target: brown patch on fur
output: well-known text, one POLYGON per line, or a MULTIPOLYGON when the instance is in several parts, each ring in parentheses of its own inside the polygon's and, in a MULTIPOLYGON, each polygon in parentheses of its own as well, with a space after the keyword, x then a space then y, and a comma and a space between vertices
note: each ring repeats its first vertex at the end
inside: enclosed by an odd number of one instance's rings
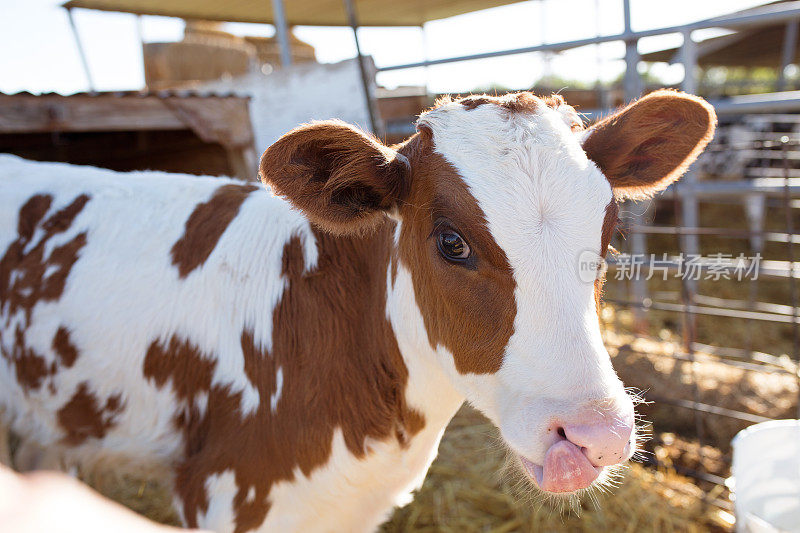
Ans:
POLYGON ((602 257, 605 258, 616 228, 619 221, 619 208, 617 203, 613 198, 606 207, 601 232, 601 241, 600 252, 602 257))
POLYGON ((716 123, 716 117, 713 107, 699 97, 669 90, 660 90, 649 94, 593 126, 583 146, 589 158, 595 162, 608 179, 618 198, 640 199, 649 197, 662 190, 683 175, 713 137, 716 123))
POLYGON ((186 457, 176 470, 176 489, 183 503, 183 512, 189 526, 196 526, 198 515, 209 508, 205 485, 208 477, 232 469, 238 490, 232 498, 237 531, 246 531, 261 525, 269 510, 269 493, 274 482, 294 480, 297 467, 307 476, 329 460, 334 432, 340 427, 348 450, 356 457, 366 457, 366 439, 386 440, 394 437, 402 447, 424 426, 424 416, 406 404, 405 393, 408 374, 391 327, 385 317, 386 279, 392 245, 393 224, 385 222, 374 233, 364 236, 334 236, 316 231, 319 254, 317 269, 306 273, 301 238, 294 237, 284 245, 281 272, 289 284, 273 313, 272 350, 260 346, 251 330, 241 332, 240 341, 246 377, 260 395, 260 404, 254 412, 243 416, 241 409, 242 394, 225 385, 211 383, 217 362, 213 354, 202 353, 195 345, 178 337, 154 342, 146 355, 144 374, 160 387, 170 382, 182 406, 174 419, 185 435, 186 457), (282 392, 274 413, 269 400, 276 392, 278 371, 283 373, 282 392), (202 412, 194 402, 202 394, 207 396, 207 407, 202 412), (256 497, 247 499, 252 488, 256 497))
POLYGON ((209 391, 215 365, 214 361, 202 358, 198 348, 189 342, 181 340, 173 336, 165 346, 160 340, 152 342, 146 353, 143 365, 143 373, 145 377, 154 381, 157 386, 163 387, 170 377, 181 376, 172 381, 173 392, 178 400, 190 406, 194 405, 198 391, 209 391))
POLYGON ((417 304, 422 314, 430 343, 434 348, 443 344, 453 355, 456 368, 461 373, 493 373, 499 370, 507 342, 512 334, 516 308, 514 292, 516 286, 508 259, 487 228, 485 216, 455 168, 435 151, 431 132, 423 127, 420 134, 410 140, 400 151, 411 160, 412 188, 400 211, 403 222, 399 245, 400 260, 411 271, 417 304), (474 263, 470 268, 450 263, 440 255, 437 247, 435 223, 442 218, 447 218, 452 226, 468 243, 474 255, 474 263))
MULTIPOLYGON (((604 259, 606 256, 615 230, 619 221, 619 206, 613 198, 606 208, 601 231, 601 241, 600 254, 604 259)), ((594 281, 594 289, 596 308, 599 316, 601 309, 602 293, 605 280, 605 273, 594 281)))
POLYGON ((73 366, 78 356, 78 351, 70 339, 69 331, 65 327, 61 326, 58 329, 53 339, 52 346, 62 365, 68 368, 73 366))
POLYGON ((14 343, 11 349, 11 353, 3 352, 5 357, 14 364, 16 377, 17 381, 25 391, 36 390, 40 388, 45 378, 53 376, 58 370, 55 362, 48 364, 46 359, 35 351, 26 345, 24 330, 17 326, 14 331, 14 343))
POLYGON ((541 98, 547 106, 555 110, 564 105, 566 105, 566 102, 562 95, 558 94, 552 94, 549 96, 541 98))
POLYGON ((582 131, 584 128, 582 121, 573 107, 567 104, 563 96, 557 94, 553 94, 543 98, 543 100, 547 106, 561 114, 563 119, 567 122, 572 132, 582 131))
MULTIPOLYGON (((32 197, 21 207, 18 216, 17 239, 10 244, 0 260, 0 315, 4 323, 0 330, 0 346, 11 346, 10 350, 0 348, 0 354, 14 365, 18 383, 27 391, 39 389, 46 378, 55 375, 60 368, 56 360, 48 364, 45 358, 27 345, 25 335, 31 324, 33 308, 40 302, 57 301, 62 295, 67 278, 83 247, 86 243, 86 232, 80 233, 67 242, 52 248, 49 255, 45 256, 46 245, 55 236, 68 230, 89 199, 89 195, 79 195, 68 205, 45 219, 53 200, 52 196, 39 194, 32 197), (13 342, 9 339, 3 339, 3 332, 9 335, 11 319, 22 312, 22 323, 15 326, 13 342), (42 235, 37 243, 32 242, 38 228, 42 235)), ((66 359, 56 350, 60 360, 65 366, 71 366, 78 354, 64 352, 66 359)))
POLYGON ((293 205, 302 210, 313 223, 331 233, 343 235, 373 231, 383 220, 385 212, 393 207, 405 195, 407 183, 407 162, 374 138, 341 121, 327 121, 303 125, 284 135, 265 151, 261 159, 259 173, 263 182, 271 186, 276 193, 285 196, 293 205))
POLYGON ((122 411, 121 395, 113 395, 108 397, 104 404, 100 404, 95 394, 90 391, 87 382, 82 382, 71 398, 57 413, 57 419, 59 424, 65 431, 63 443, 75 446, 83 443, 89 438, 102 439, 109 429, 115 425, 114 418, 122 411))
MULTIPOLYGON (((471 95, 455 101, 463 105, 466 110, 472 110, 482 105, 491 104, 497 105, 512 113, 534 113, 542 101, 530 92, 519 92, 515 93, 509 93, 502 96, 476 95, 471 95)), ((453 101, 451 100, 440 100, 436 106, 453 101)))
POLYGON ((175 242, 171 250, 172 264, 178 267, 179 275, 182 279, 202 265, 212 253, 223 233, 238 213, 239 209, 250 193, 258 189, 255 185, 226 184, 218 188, 208 201, 197 205, 185 223, 185 228, 183 236, 175 242))

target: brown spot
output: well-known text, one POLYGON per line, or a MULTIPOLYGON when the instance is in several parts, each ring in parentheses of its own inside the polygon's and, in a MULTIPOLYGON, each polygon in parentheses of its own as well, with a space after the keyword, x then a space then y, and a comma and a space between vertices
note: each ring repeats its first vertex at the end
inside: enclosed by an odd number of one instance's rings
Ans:
POLYGON ((30 241, 37 226, 49 209, 52 202, 52 196, 46 195, 34 195, 21 207, 18 219, 18 235, 20 240, 30 241))
POLYGON ((499 370, 507 342, 512 334, 516 310, 514 292, 516 285, 506 255, 496 243, 487 226, 485 216, 455 168, 434 150, 433 138, 429 130, 423 128, 420 134, 410 140, 400 151, 412 162, 412 189, 400 212, 403 222, 399 246, 399 255, 404 265, 410 269, 417 303, 422 314, 430 343, 433 347, 444 345, 453 355, 456 368, 461 373, 493 373, 499 370), (442 218, 449 220, 455 230, 467 240, 476 258, 471 268, 449 263, 439 255, 436 243, 435 223, 442 218))
POLYGON ((197 205, 185 223, 184 233, 180 239, 176 241, 171 250, 172 264, 178 267, 179 275, 182 279, 204 263, 213 251, 222 235, 237 214, 242 204, 250 193, 258 189, 255 185, 226 184, 218 188, 208 201, 197 205))
POLYGON ((121 399, 119 395, 113 395, 107 398, 104 405, 100 404, 94 393, 90 392, 87 383, 82 382, 71 398, 57 413, 57 421, 66 433, 62 440, 66 444, 75 446, 83 443, 89 438, 95 438, 100 439, 104 437, 109 429, 115 425, 114 418, 122 411, 121 399))
POLYGON ((695 160, 712 138, 715 130, 716 116, 713 107, 700 98, 670 90, 661 90, 651 93, 601 121, 592 127, 583 145, 588 157, 597 164, 611 184, 617 198, 641 199, 649 197, 665 188, 680 177, 695 160))
POLYGON ((170 383, 182 404, 174 419, 185 435, 186 457, 176 470, 176 484, 188 525, 196 526, 198 514, 207 510, 209 502, 204 485, 209 476, 233 469, 238 490, 233 500, 237 531, 246 531, 261 525, 269 511, 269 491, 274 482, 294 480, 297 468, 307 476, 329 460, 334 432, 341 429, 347 449, 359 459, 367 454, 365 440, 395 438, 403 447, 424 425, 424 417, 406 404, 404 391, 409 376, 386 316, 386 277, 392 245, 393 225, 387 222, 370 235, 342 237, 315 231, 319 257, 315 271, 306 272, 302 240, 295 236, 285 244, 282 260, 282 274, 289 284, 273 313, 272 350, 259 345, 252 330, 244 330, 239 337, 246 377, 261 397, 255 413, 241 415, 241 393, 211 382, 218 354, 204 354, 193 344, 177 337, 152 343, 146 355, 144 373, 160 387, 170 383), (278 371, 283 375, 282 392, 274 413, 269 400, 276 392, 278 371), (208 395, 207 407, 203 413, 193 402, 200 394, 208 395), (256 497, 247 499, 251 488, 256 497))
POLYGON ((53 375, 57 370, 55 363, 49 365, 44 357, 32 349, 26 346, 24 332, 18 325, 14 331, 14 342, 11 346, 11 352, 7 354, 4 350, 4 355, 8 360, 14 364, 15 372, 17 381, 23 389, 27 391, 40 389, 44 379, 53 375))
POLYGON ((560 107, 566 105, 566 102, 562 95, 558 94, 552 94, 549 96, 541 98, 545 104, 552 109, 556 110, 560 107))
MULTIPOLYGON (((40 302, 57 301, 63 293, 70 272, 86 242, 86 232, 80 233, 65 243, 52 248, 49 255, 45 255, 47 244, 54 236, 67 231, 89 200, 89 195, 81 194, 68 205, 45 219, 54 199, 49 195, 33 195, 19 210, 17 230, 18 236, 8 247, 0 260, 0 318, 3 322, 0 332, 0 346, 11 346, 10 350, 0 348, 0 354, 14 365, 18 382, 26 391, 40 388, 45 378, 57 374, 59 367, 56 361, 48 364, 42 355, 37 353, 27 345, 25 337, 27 329, 31 324, 33 308, 40 302), (5 341, 2 336, 10 331, 11 320, 16 317, 22 321, 14 327, 14 342, 5 341), (38 229, 42 230, 38 242, 33 241, 38 229)), ((61 342, 69 337, 57 334, 60 348, 56 348, 56 338, 53 346, 62 363, 70 367, 78 353, 73 346, 61 342)))
MULTIPOLYGON (((477 95, 472 95, 456 100, 468 110, 472 110, 482 105, 491 104, 497 105, 512 113, 534 113, 542 101, 530 92, 518 92, 516 93, 509 93, 501 96, 477 95)), ((440 100, 435 107, 444 103, 448 103, 452 100, 440 100)))
POLYGON ((177 399, 190 405, 194 405, 195 395, 199 392, 206 391, 210 389, 215 363, 214 361, 201 357, 199 349, 188 341, 183 341, 173 336, 166 345, 159 341, 153 341, 147 350, 143 365, 144 376, 152 380, 161 388, 170 378, 177 399))
POLYGON ((65 327, 61 326, 58 329, 52 343, 52 347, 64 367, 72 367, 78 356, 78 349, 71 343, 69 332, 65 327))

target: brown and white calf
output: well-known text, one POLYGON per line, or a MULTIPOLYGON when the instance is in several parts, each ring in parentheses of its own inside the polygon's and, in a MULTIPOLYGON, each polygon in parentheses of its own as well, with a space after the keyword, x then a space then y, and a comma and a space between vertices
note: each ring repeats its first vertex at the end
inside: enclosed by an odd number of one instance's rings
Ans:
POLYGON ((571 493, 601 482, 608 467, 626 461, 634 451, 634 405, 614 372, 601 339, 595 303, 602 282, 579 275, 579 258, 604 256, 617 219, 617 199, 649 197, 679 177, 712 137, 715 121, 712 108, 696 97, 661 90, 642 99, 586 131, 560 97, 540 99, 528 93, 443 101, 418 119, 418 133, 398 147, 387 147, 345 123, 325 122, 304 125, 280 138, 261 158, 261 177, 274 193, 236 181, 148 172, 126 173, 0 157, 0 407, 14 432, 56 454, 63 464, 89 466, 102 460, 129 465, 160 465, 170 473, 175 502, 186 523, 222 531, 371 531, 422 482, 446 424, 465 399, 490 417, 531 481, 545 491, 571 493))

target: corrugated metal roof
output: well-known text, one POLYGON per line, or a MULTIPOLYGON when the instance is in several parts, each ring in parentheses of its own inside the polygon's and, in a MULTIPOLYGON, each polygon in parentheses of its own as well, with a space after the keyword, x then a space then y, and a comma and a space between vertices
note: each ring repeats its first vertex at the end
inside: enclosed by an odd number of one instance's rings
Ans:
MULTIPOLYGON (((172 16, 188 19, 259 23, 274 23, 272 6, 270 0, 71 0, 63 5, 67 8, 83 8, 148 15, 172 16)), ((359 24, 363 26, 419 26, 429 21, 494 7, 519 2, 517 0, 354 0, 359 24)), ((345 26, 348 24, 342 0, 284 0, 287 23, 293 25, 345 26)))

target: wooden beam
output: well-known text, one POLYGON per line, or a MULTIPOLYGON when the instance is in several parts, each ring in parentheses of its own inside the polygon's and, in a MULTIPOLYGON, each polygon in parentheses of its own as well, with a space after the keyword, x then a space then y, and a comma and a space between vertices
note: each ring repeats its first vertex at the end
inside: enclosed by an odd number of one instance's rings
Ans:
POLYGON ((206 142, 217 142, 227 147, 252 147, 253 135, 249 115, 249 100, 242 98, 226 98, 191 96, 147 96, 106 94, 96 95, 0 95, 0 133, 40 133, 63 132, 191 130, 206 142))
POLYGON ((42 133, 58 131, 65 132, 163 130, 188 129, 187 125, 158 97, 106 96, 75 95, 71 96, 49 95, 0 95, 0 133, 42 133))

